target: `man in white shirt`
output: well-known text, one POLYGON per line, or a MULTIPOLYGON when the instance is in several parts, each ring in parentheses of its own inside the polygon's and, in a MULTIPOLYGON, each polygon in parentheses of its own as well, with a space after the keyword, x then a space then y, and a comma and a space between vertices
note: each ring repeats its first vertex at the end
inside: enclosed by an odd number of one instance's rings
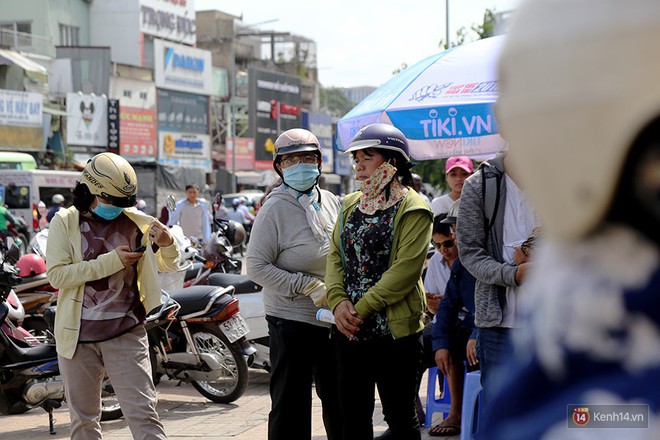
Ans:
POLYGON ((199 191, 199 187, 195 183, 186 185, 186 192, 187 198, 177 202, 175 209, 170 216, 168 226, 179 224, 187 237, 194 237, 203 240, 204 242, 208 241, 211 235, 211 225, 212 216, 207 202, 203 199, 198 199, 199 191))

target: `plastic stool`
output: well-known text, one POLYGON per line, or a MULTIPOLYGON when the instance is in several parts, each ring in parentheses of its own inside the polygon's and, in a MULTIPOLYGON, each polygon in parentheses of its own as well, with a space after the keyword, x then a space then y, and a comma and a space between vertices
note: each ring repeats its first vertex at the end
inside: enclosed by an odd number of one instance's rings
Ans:
POLYGON ((427 394, 425 418, 425 428, 430 428, 433 420, 433 414, 439 412, 443 413, 443 419, 449 414, 451 403, 451 398, 449 390, 449 385, 445 376, 442 377, 444 382, 440 392, 440 398, 436 399, 436 385, 438 374, 438 367, 432 367, 428 369, 428 379, 427 394))
POLYGON ((480 378, 480 371, 468 372, 465 377, 462 407, 462 418, 460 440, 472 440, 476 438, 475 436, 478 431, 480 406, 479 402, 482 389, 480 378))

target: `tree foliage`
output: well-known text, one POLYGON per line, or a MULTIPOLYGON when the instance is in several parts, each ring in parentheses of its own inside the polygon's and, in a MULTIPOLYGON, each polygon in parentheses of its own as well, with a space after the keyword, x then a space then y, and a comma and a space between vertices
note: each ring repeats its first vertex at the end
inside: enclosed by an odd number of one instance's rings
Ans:
POLYGON ((343 116, 351 110, 355 105, 348 99, 345 93, 341 88, 333 87, 326 88, 322 87, 320 89, 320 104, 322 109, 339 118, 343 116))
MULTIPOLYGON (((445 167, 446 159, 420 161, 413 169, 415 173, 419 174, 424 182, 440 189, 441 192, 447 192, 449 189, 446 183, 445 174, 445 167)), ((487 8, 484 13, 482 24, 473 24, 470 29, 475 35, 476 39, 482 39, 490 37, 494 35, 495 21, 495 11, 487 8)), ((456 38, 449 46, 444 40, 440 40, 439 46, 446 49, 464 44, 469 35, 469 31, 465 27, 461 27, 456 32, 456 38)), ((404 63, 395 73, 399 72, 408 66, 404 63)))

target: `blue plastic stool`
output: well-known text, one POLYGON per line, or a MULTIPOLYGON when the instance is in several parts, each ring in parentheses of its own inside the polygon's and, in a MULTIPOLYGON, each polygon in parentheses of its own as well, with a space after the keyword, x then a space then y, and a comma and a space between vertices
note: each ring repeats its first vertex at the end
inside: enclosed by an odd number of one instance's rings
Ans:
POLYGON ((468 372, 465 377, 462 407, 462 418, 460 440, 473 440, 478 431, 480 404, 480 396, 482 389, 480 378, 480 371, 468 372))
POLYGON ((443 413, 443 419, 449 414, 451 403, 451 398, 449 390, 449 385, 446 378, 443 375, 443 384, 440 390, 440 397, 436 400, 436 385, 438 374, 438 367, 432 367, 428 369, 428 378, 427 395, 425 417, 425 428, 430 428, 433 420, 433 414, 439 412, 443 413))

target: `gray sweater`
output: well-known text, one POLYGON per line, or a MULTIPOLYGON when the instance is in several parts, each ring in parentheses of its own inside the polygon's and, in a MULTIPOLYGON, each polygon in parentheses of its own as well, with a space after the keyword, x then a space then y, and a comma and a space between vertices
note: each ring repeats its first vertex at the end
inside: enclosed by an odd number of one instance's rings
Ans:
POLYGON ((502 178, 500 186, 500 199, 494 225, 487 235, 486 230, 485 212, 481 169, 467 179, 462 190, 457 221, 457 236, 459 255, 462 265, 476 278, 475 297, 475 326, 484 328, 501 326, 503 316, 503 310, 506 299, 506 286, 516 286, 515 280, 516 266, 503 262, 502 254, 503 244, 503 228, 504 208, 506 204, 506 187, 504 179, 503 155, 499 154, 488 162, 494 166, 488 169, 502 178))
MULTIPOLYGON (((267 315, 322 326, 330 326, 315 319, 317 309, 310 297, 301 294, 305 287, 316 278, 322 281, 325 275, 326 259, 329 248, 329 239, 322 245, 317 242, 308 223, 305 210, 283 185, 274 190, 256 216, 252 230, 247 255, 247 273, 250 278, 263 287, 265 311, 267 315)), ((334 194, 321 189, 321 209, 333 214, 335 220, 339 209, 339 204, 334 194)))

